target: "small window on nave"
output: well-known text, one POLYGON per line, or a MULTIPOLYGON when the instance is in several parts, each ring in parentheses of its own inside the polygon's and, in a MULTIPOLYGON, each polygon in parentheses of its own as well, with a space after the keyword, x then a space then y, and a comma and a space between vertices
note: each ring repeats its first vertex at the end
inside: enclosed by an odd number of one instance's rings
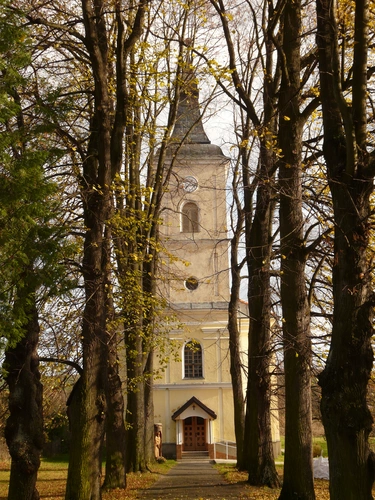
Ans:
POLYGON ((184 348, 184 378, 203 378, 202 353, 202 348, 199 342, 195 341, 189 341, 184 348))
POLYGON ((193 202, 188 202, 183 205, 181 212, 181 230, 185 233, 189 232, 193 233, 199 231, 199 212, 197 204, 193 202))

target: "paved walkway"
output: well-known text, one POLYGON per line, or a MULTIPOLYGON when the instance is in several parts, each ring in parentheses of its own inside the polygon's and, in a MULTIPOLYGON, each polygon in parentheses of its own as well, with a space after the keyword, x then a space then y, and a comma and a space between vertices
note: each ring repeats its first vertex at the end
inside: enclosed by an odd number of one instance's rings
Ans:
POLYGON ((138 498, 144 500, 156 500, 171 499, 178 500, 182 499, 187 500, 206 500, 217 499, 224 500, 235 499, 240 500, 249 498, 246 494, 244 486, 233 484, 228 484, 210 462, 187 462, 181 461, 166 474, 162 476, 152 485, 150 489, 139 492, 138 498))

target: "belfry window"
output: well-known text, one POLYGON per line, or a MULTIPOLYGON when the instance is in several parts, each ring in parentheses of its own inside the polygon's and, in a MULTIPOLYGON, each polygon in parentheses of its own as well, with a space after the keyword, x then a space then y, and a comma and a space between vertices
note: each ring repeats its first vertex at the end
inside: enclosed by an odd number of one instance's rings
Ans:
POLYGON ((184 378, 203 378, 202 353, 202 348, 200 344, 196 341, 189 341, 184 348, 184 378))
POLYGON ((193 202, 188 202, 183 205, 181 212, 181 229, 183 233, 189 232, 193 233, 199 231, 199 212, 197 204, 193 202))

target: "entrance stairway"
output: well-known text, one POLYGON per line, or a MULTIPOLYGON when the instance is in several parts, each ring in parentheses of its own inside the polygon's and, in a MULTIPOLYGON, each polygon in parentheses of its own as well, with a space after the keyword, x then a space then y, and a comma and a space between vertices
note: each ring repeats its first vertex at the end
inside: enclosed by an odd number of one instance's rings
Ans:
POLYGON ((210 462, 209 454, 208 451, 183 451, 182 454, 182 458, 178 461, 189 462, 195 462, 193 463, 199 462, 203 462, 207 463, 210 462))

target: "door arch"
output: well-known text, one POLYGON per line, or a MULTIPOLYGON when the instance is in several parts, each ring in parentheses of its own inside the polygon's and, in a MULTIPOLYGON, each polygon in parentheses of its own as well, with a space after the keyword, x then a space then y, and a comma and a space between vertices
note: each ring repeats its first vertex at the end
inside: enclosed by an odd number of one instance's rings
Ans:
POLYGON ((192 416, 184 419, 183 422, 183 451, 207 451, 206 426, 206 420, 201 417, 192 416))

